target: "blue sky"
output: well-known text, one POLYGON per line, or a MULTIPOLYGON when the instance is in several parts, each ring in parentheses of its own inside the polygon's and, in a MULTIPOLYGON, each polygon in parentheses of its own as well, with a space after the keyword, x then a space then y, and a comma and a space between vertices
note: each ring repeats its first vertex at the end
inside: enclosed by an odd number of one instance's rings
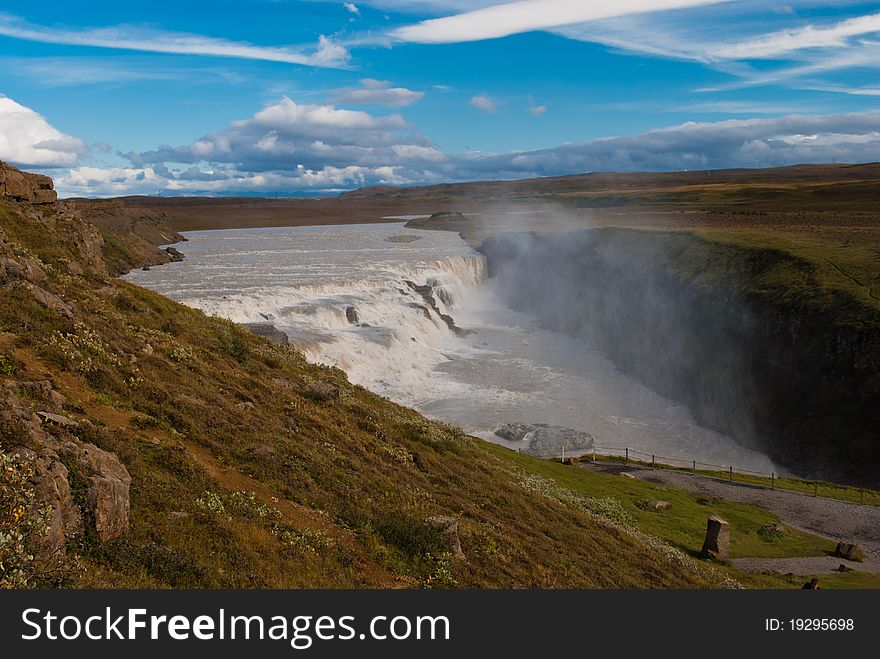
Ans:
POLYGON ((99 196, 130 194, 325 194, 362 186, 556 175, 599 170, 640 171, 880 160, 880 2, 797 0, 775 3, 746 0, 519 0, 373 0, 350 3, 325 0, 216 0, 212 2, 28 2, 6 0, 0 10, 0 159, 52 174, 61 194, 99 196))

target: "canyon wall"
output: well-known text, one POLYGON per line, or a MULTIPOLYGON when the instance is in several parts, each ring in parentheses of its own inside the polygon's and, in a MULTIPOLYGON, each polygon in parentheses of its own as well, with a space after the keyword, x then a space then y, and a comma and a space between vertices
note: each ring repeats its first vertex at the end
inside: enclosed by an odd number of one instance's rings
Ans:
POLYGON ((601 229, 549 235, 514 233, 491 236, 483 244, 490 274, 508 305, 537 315, 545 327, 572 335, 605 353, 620 370, 635 377, 658 392, 687 406, 701 424, 728 434, 742 444, 764 452, 799 475, 873 485, 880 483, 880 314, 842 293, 810 295, 814 275, 811 264, 779 250, 746 248, 716 243, 685 233, 601 229))

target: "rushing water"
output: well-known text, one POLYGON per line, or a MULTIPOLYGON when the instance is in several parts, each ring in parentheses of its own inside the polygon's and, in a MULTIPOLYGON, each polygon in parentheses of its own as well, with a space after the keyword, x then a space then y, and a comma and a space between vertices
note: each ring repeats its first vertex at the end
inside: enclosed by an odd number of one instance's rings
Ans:
POLYGON ((541 329, 536 319, 505 307, 494 294, 492 280, 486 280, 485 260, 452 232, 410 230, 395 224, 201 231, 186 233, 185 261, 129 274, 127 279, 194 307, 239 322, 273 322, 313 361, 336 365, 347 372, 351 381, 436 418, 459 425, 472 434, 506 444, 492 433, 498 426, 513 422, 554 424, 592 433, 598 446, 625 446, 660 455, 768 472, 775 467, 766 456, 739 446, 732 439, 697 425, 686 409, 618 372, 600 353, 562 334, 541 329), (455 333, 408 283, 433 286, 437 310, 451 316, 466 333, 455 333))

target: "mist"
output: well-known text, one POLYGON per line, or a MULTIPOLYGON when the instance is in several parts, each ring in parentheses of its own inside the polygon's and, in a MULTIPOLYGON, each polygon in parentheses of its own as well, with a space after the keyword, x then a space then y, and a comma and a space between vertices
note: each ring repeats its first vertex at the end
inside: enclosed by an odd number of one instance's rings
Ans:
POLYGON ((767 453, 774 461, 801 475, 854 479, 875 477, 858 474, 858 457, 842 447, 870 436, 877 414, 869 409, 870 390, 853 364, 858 339, 805 312, 803 301, 767 300, 755 292, 762 277, 780 267, 803 270, 803 265, 774 250, 750 250, 708 241, 690 233, 604 228, 574 228, 564 216, 557 227, 547 219, 541 221, 542 232, 514 231, 490 235, 482 244, 491 285, 505 305, 534 317, 539 326, 573 339, 580 350, 601 352, 620 371, 662 395, 685 406, 700 425, 732 437, 742 447, 767 453))

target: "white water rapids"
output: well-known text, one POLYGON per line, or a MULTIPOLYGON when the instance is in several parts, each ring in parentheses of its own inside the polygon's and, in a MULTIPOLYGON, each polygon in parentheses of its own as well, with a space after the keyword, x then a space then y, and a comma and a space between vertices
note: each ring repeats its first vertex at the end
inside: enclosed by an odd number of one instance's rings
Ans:
POLYGON ((505 307, 495 296, 491 280, 487 280, 484 259, 452 232, 408 230, 399 223, 390 224, 229 230, 188 232, 184 261, 128 274, 126 279, 206 312, 238 322, 270 322, 285 332, 310 360, 335 365, 346 371, 351 381, 486 439, 516 447, 494 435, 494 429, 509 422, 548 423, 591 433, 599 446, 627 447, 659 455, 767 472, 777 469, 765 455, 743 448, 728 437, 697 425, 687 410, 617 371, 600 353, 567 336, 539 328, 537 319, 505 307), (432 286, 438 312, 451 316, 468 334, 455 333, 408 283, 432 286), (351 323, 349 308, 355 308, 358 322, 351 323))

